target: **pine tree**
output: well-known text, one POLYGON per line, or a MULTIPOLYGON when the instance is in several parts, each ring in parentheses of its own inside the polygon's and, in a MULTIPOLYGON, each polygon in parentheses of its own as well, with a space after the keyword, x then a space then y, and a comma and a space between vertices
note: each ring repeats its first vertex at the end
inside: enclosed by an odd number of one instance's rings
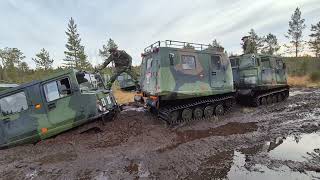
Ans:
POLYGON ((17 77, 17 75, 16 71, 17 67, 25 57, 21 51, 19 49, 15 48, 9 48, 7 47, 3 49, 0 49, 0 57, 2 65, 3 73, 2 75, 4 80, 9 80, 10 82, 12 77, 13 79, 17 77))
POLYGON ((310 40, 309 42, 310 48, 315 54, 316 57, 320 57, 320 21, 315 25, 311 25, 311 32, 313 32, 309 35, 311 39, 310 40))
POLYGON ((299 8, 297 7, 294 13, 291 17, 291 21, 289 21, 289 28, 287 33, 288 34, 284 36, 289 39, 292 46, 292 47, 287 47, 290 53, 291 52, 293 51, 291 49, 293 48, 295 53, 295 56, 298 57, 298 53, 302 51, 303 49, 303 45, 302 32, 306 27, 305 23, 305 19, 301 19, 301 12, 299 8))
POLYGON ((262 48, 264 39, 263 37, 259 37, 254 30, 255 29, 251 29, 248 36, 244 36, 242 39, 243 42, 241 43, 244 54, 255 53, 260 52, 258 51, 262 48))
POLYGON ((87 56, 85 54, 84 50, 84 46, 81 45, 81 40, 80 36, 77 31, 77 25, 74 21, 72 17, 69 21, 67 31, 65 32, 68 38, 68 40, 66 45, 67 51, 64 51, 65 56, 66 56, 64 60, 65 61, 64 66, 70 68, 74 68, 86 70, 87 70, 93 67, 92 66, 87 60, 87 56))
POLYGON ((278 45, 278 41, 276 36, 270 33, 265 37, 267 38, 264 38, 264 46, 261 50, 261 53, 273 55, 275 53, 280 49, 280 46, 278 45))
POLYGON ((54 60, 50 58, 49 52, 43 48, 42 48, 39 53, 37 53, 35 58, 33 58, 31 59, 35 62, 38 69, 42 69, 47 70, 52 68, 52 65, 54 60))
POLYGON ((110 56, 109 49, 114 48, 116 48, 117 50, 118 46, 114 41, 113 39, 109 38, 108 43, 107 41, 107 45, 103 45, 101 50, 100 48, 99 50, 99 54, 102 58, 106 59, 110 56))

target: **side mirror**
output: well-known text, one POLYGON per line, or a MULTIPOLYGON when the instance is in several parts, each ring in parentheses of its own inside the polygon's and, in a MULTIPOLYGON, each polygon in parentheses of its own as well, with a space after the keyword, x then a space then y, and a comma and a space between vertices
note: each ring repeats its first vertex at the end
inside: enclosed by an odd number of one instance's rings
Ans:
POLYGON ((169 55, 170 65, 174 65, 174 53, 169 53, 169 55))

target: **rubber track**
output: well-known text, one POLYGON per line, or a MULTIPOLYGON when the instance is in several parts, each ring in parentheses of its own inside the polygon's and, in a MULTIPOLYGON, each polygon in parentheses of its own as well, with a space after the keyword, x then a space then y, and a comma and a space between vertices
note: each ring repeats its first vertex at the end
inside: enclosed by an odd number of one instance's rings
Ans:
POLYGON ((265 96, 267 96, 272 94, 281 93, 279 92, 289 91, 289 89, 287 88, 283 89, 280 90, 274 91, 267 93, 265 93, 255 97, 255 98, 259 98, 259 99, 265 96))
POLYGON ((213 116, 206 118, 204 117, 199 119, 191 118, 193 119, 186 120, 178 119, 178 120, 174 122, 170 122, 169 118, 169 114, 174 111, 178 110, 180 111, 186 108, 192 108, 201 105, 212 104, 210 103, 224 102, 227 100, 232 100, 231 106, 227 109, 225 109, 225 112, 229 112, 232 107, 235 101, 235 97, 233 96, 226 96, 222 97, 216 98, 211 98, 203 100, 200 100, 193 103, 185 104, 172 107, 168 108, 160 108, 158 112, 158 117, 168 123, 168 125, 176 125, 187 122, 204 120, 209 119, 211 119, 213 116))

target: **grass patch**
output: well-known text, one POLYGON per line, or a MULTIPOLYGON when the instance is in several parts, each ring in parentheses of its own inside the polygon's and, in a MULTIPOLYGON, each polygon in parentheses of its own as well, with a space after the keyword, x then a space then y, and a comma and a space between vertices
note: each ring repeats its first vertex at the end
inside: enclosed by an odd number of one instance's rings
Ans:
POLYGON ((320 71, 315 71, 317 72, 312 72, 310 75, 310 80, 314 82, 319 82, 320 80, 320 71))
POLYGON ((306 76, 288 76, 288 83, 290 86, 297 87, 320 87, 320 79, 316 80, 312 80, 311 77, 311 76, 304 75, 306 76))

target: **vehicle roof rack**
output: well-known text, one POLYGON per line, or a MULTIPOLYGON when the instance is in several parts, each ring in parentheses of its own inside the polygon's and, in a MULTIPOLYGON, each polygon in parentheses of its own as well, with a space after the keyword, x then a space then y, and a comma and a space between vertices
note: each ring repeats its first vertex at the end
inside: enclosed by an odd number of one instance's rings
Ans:
POLYGON ((210 45, 195 43, 186 42, 171 40, 165 40, 163 41, 158 41, 152 44, 144 49, 144 52, 149 52, 153 50, 153 48, 164 47, 182 48, 191 48, 197 50, 205 50, 213 47, 210 45))

